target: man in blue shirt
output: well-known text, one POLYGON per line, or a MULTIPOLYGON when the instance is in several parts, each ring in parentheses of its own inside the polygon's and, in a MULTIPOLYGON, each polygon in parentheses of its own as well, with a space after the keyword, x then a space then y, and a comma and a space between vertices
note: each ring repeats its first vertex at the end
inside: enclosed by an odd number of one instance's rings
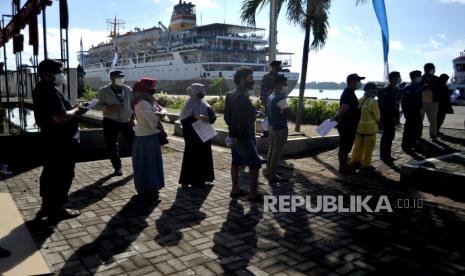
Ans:
POLYGON ((279 75, 274 79, 273 84, 272 93, 267 100, 267 116, 269 121, 270 141, 270 145, 267 160, 267 166, 268 178, 270 183, 282 182, 288 180, 277 175, 277 172, 282 152, 286 144, 288 135, 288 124, 287 119, 293 119, 293 114, 287 103, 286 96, 283 92, 283 87, 287 86, 287 78, 282 75, 279 75))

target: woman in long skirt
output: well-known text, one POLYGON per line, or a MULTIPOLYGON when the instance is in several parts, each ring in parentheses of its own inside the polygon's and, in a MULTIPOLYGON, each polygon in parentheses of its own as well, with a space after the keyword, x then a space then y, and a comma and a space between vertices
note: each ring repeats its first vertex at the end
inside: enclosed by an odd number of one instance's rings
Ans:
POLYGON ((164 111, 157 105, 153 95, 155 91, 156 84, 155 80, 145 78, 140 81, 135 83, 133 89, 133 97, 132 106, 136 116, 135 125, 135 139, 133 145, 132 157, 134 173, 134 180, 136 189, 139 196, 151 199, 158 199, 158 195, 159 191, 164 185, 163 163, 159 137, 160 129, 159 130, 160 118, 164 116, 164 111))
POLYGON ((204 100, 205 94, 205 88, 202 84, 194 83, 187 90, 190 97, 186 103, 180 115, 180 118, 183 129, 183 134, 185 142, 185 147, 181 173, 179 183, 184 187, 191 185, 194 187, 201 187, 208 183, 213 182, 215 178, 213 165, 211 145, 211 141, 202 142, 198 135, 193 128, 192 124, 199 120, 212 124, 216 121, 216 116, 208 103, 204 100))

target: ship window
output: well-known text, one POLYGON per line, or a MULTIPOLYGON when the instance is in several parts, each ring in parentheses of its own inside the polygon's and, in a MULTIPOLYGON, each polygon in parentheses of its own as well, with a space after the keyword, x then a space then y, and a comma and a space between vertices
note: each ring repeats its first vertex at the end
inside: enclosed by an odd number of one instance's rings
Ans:
POLYGON ((456 67, 458 72, 465 72, 465 64, 457 64, 456 67))

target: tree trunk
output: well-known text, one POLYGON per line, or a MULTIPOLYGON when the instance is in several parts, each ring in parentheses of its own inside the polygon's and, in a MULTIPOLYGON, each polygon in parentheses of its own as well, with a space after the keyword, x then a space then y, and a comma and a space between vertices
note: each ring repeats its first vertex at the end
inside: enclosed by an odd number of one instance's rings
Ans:
POLYGON ((308 61, 309 53, 310 39, 310 35, 311 27, 310 25, 305 27, 305 37, 303 49, 303 53, 301 73, 300 84, 299 98, 298 103, 298 108, 296 116, 295 132, 300 132, 300 128, 302 121, 303 114, 304 98, 305 88, 306 84, 306 80, 308 61))

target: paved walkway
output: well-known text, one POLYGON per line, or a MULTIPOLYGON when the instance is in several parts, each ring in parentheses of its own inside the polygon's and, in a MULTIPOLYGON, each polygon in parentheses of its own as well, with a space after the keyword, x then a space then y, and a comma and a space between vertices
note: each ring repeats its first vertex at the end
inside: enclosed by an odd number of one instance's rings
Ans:
MULTIPOLYGON (((29 224, 34 238, 51 269, 60 275, 166 275, 170 274, 191 275, 211 275, 220 274, 243 275, 359 275, 370 274, 379 275, 400 272, 405 274, 450 275, 465 274, 465 204, 412 190, 398 183, 398 173, 375 161, 380 173, 342 178, 334 173, 337 155, 334 150, 286 161, 295 168, 282 171, 292 179, 288 184, 270 185, 260 175, 260 188, 265 194, 282 195, 342 195, 347 201, 349 195, 372 195, 374 199, 386 194, 393 205, 393 212, 363 213, 310 213, 302 208, 293 213, 279 213, 265 212, 262 204, 251 204, 244 200, 230 200, 229 151, 215 146, 214 156, 216 180, 213 187, 202 189, 179 190, 177 182, 181 165, 182 151, 166 150, 164 156, 166 186, 161 193, 161 202, 157 204, 139 203, 132 197, 135 193, 130 159, 124 159, 125 177, 109 177, 112 170, 109 160, 78 164, 69 204, 82 210, 82 215, 75 219, 64 221, 53 227, 29 224), (423 203, 422 208, 401 208, 418 203, 423 203)), ((0 192, 10 192, 26 221, 32 219, 40 204, 38 181, 41 169, 37 168, 0 182, 0 192)), ((455 131, 447 131, 450 141, 441 140, 445 145, 458 150, 464 148, 465 134, 455 131)), ((430 145, 430 149, 439 153, 451 150, 437 145, 430 145)), ((176 149, 182 148, 182 142, 175 138, 169 146, 176 149)), ((396 150, 401 164, 411 159, 396 150)), ((244 172, 240 179, 245 185, 249 179, 244 172)), ((349 206, 346 200, 343 206, 349 206)))

